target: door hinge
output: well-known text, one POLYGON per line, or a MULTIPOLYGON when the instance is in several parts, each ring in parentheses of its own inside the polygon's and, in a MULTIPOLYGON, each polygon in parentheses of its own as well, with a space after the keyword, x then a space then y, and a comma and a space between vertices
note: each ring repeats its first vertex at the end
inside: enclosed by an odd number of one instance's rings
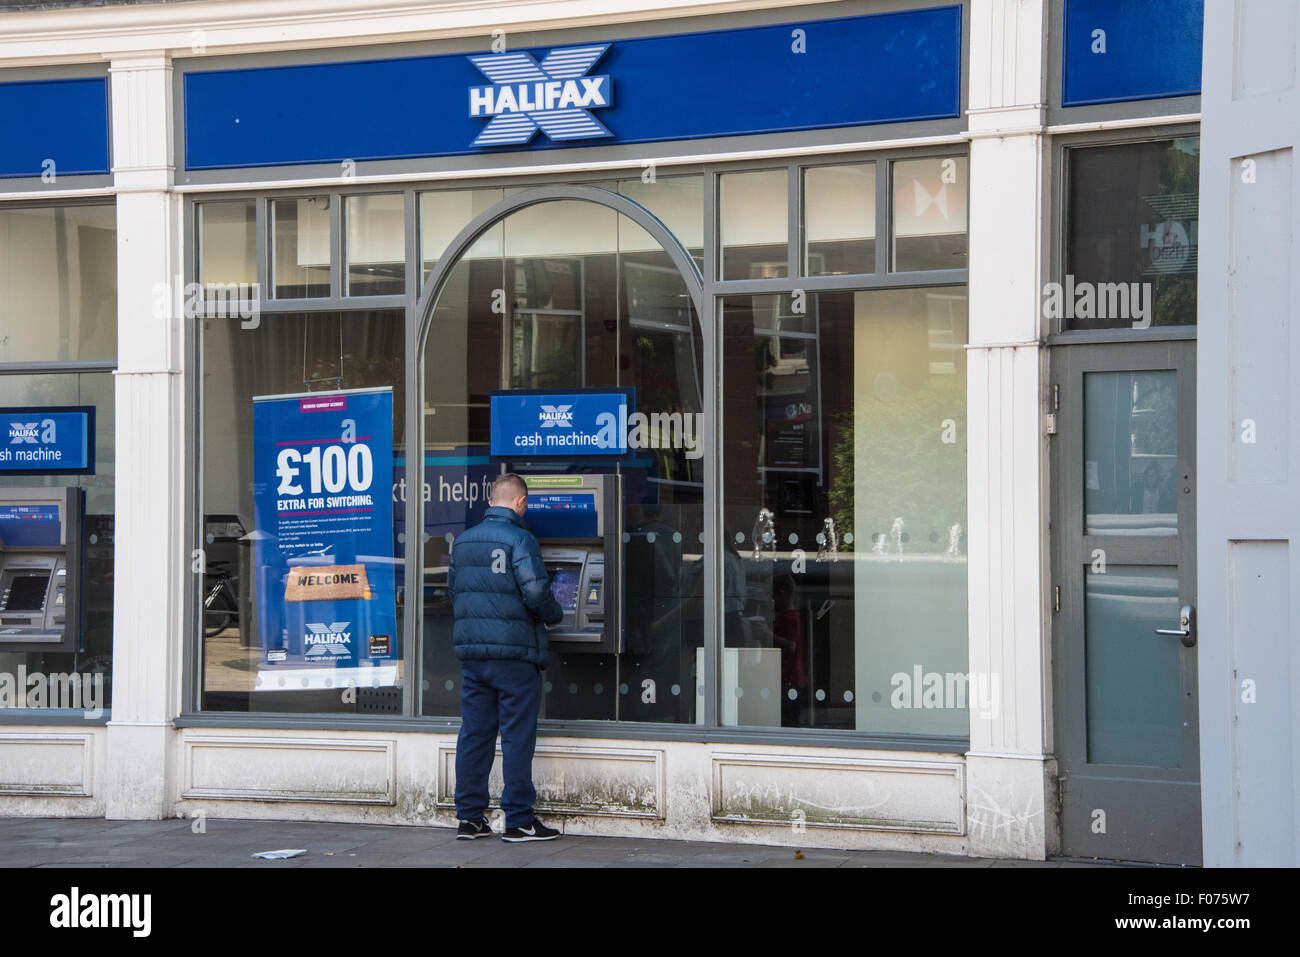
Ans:
POLYGON ((1059 385, 1053 383, 1050 402, 1051 411, 1046 414, 1045 434, 1049 436, 1058 435, 1057 416, 1059 409, 1059 385))
POLYGON ((1053 613, 1059 613, 1061 609, 1061 588, 1059 585, 1053 587, 1053 613))

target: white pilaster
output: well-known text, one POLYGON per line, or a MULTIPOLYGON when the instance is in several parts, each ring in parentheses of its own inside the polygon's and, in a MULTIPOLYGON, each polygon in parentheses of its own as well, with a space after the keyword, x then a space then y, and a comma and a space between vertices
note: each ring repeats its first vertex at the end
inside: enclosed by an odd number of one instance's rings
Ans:
POLYGON ((180 273, 179 203, 172 189, 171 59, 160 53, 112 60, 110 67, 113 170, 117 192, 118 258, 118 370, 116 374, 116 499, 113 694, 104 798, 107 818, 158 819, 169 812, 169 757, 173 718, 178 715, 184 579, 188 565, 183 554, 183 423, 181 362, 183 336, 176 278, 180 273))
POLYGON ((972 708, 967 773, 969 853, 1040 859, 1057 849, 1050 711, 1050 630, 1046 606, 1048 505, 1043 400, 1046 351, 1040 346, 1039 297, 1045 267, 1048 159, 1044 125, 1047 8, 1044 0, 974 0, 971 6, 971 33, 969 134, 971 141, 968 388, 969 602, 970 670, 997 675, 1002 699, 984 713, 972 708))

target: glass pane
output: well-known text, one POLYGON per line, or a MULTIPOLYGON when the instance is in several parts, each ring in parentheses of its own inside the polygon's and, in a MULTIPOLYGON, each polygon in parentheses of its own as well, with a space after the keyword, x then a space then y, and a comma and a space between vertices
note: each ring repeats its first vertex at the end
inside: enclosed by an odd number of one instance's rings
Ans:
POLYGON ((967 264, 967 227, 968 161, 966 157, 944 157, 893 162, 893 227, 892 270, 899 272, 923 270, 966 268, 967 264))
POLYGON ((1179 611, 1178 568, 1109 565, 1105 574, 1085 574, 1087 747, 1089 763, 1174 767, 1180 766, 1183 725, 1181 709, 1180 642, 1177 637, 1153 634, 1156 628, 1177 628, 1179 611))
MULTIPOLYGON (((622 180, 617 183, 618 191, 646 208, 664 223, 695 260, 699 268, 703 270, 703 176, 660 176, 648 183, 640 179, 622 180)), ((620 221, 620 248, 626 255, 638 248, 647 252, 661 252, 657 243, 643 230, 630 220, 623 217, 620 221)))
POLYGON ((724 299, 724 634, 722 714, 725 724, 961 735, 968 732, 968 709, 997 707, 993 675, 967 675, 965 374, 966 292, 961 287, 810 295, 796 331, 773 332, 772 312, 796 315, 787 297, 773 310, 770 295, 724 299))
POLYGON ((1199 138, 1190 137, 1155 142, 1069 149, 1067 157, 1068 197, 1065 254, 1067 276, 1057 305, 1048 298, 1049 317, 1059 319, 1063 328, 1092 329, 1195 324, 1198 242, 1199 138))
POLYGON ((726 174, 719 177, 720 259, 721 278, 725 280, 775 278, 788 276, 788 173, 783 169, 726 174))
POLYGON ((346 231, 345 260, 347 264, 347 296, 357 296, 402 294, 405 290, 404 274, 405 267, 404 196, 399 193, 388 194, 347 196, 345 209, 346 231))
POLYGON ((0 487, 72 486, 84 489, 84 621, 82 649, 74 653, 0 652, 0 674, 16 676, 22 666, 30 677, 38 672, 49 677, 45 699, 28 697, 25 703, 29 708, 77 707, 89 713, 110 711, 112 684, 115 494, 115 427, 114 378, 111 372, 74 375, 0 375, 0 407, 32 407, 60 405, 87 405, 95 407, 95 472, 91 475, 0 475, 0 487))
POLYGON ((1171 535, 1177 533, 1177 434, 1178 430, 1177 377, 1174 371, 1091 373, 1084 375, 1085 409, 1085 442, 1084 449, 1086 534, 1171 535))
POLYGON ((251 287, 257 280, 256 241, 256 209, 254 200, 233 202, 207 202, 196 205, 198 227, 199 283, 204 284, 243 284, 251 287))
POLYGON ((876 168, 874 163, 814 168, 804 170, 804 275, 871 273, 875 271, 876 168))
MULTIPOLYGON (((437 261, 455 236, 479 214, 504 198, 504 191, 500 188, 488 189, 458 190, 427 192, 419 194, 421 253, 423 267, 422 281, 427 281, 437 261)), ((499 259, 502 253, 503 230, 500 223, 490 229, 471 246, 466 258, 499 259)))
POLYGON ((209 319, 202 322, 204 441, 202 499, 206 569, 202 582, 202 708, 207 711, 401 714, 404 672, 402 656, 404 501, 404 313, 388 312, 264 315, 258 327, 244 328, 238 321, 209 319), (391 423, 386 423, 355 394, 322 397, 329 405, 311 405, 307 394, 361 389, 392 390, 391 423), (325 564, 338 581, 338 592, 311 591, 330 582, 293 583, 282 567, 325 564), (268 516, 265 489, 271 485, 274 503, 306 503, 268 516), (345 416, 355 417, 356 443, 347 442, 345 416), (364 486, 380 491, 370 503, 353 494, 364 486), (268 401, 279 409, 277 422, 265 416, 268 401), (347 680, 360 683, 352 695, 340 693, 347 680), (281 459, 285 449, 294 449, 296 457, 281 459))
POLYGON ((116 212, 112 204, 0 209, 0 362, 79 360, 112 360, 116 358, 117 305, 116 212))
MULTIPOLYGON (((454 267, 438 299, 425 354, 425 564, 422 715, 459 715, 461 669, 454 653, 452 608, 446 590, 449 555, 457 535, 482 521, 492 476, 507 468, 526 475, 572 472, 620 472, 623 479, 623 650, 614 654, 553 645, 544 678, 543 719, 691 722, 695 720, 696 649, 702 645, 704 610, 700 538, 703 529, 702 340, 685 284, 665 252, 644 230, 609 209, 584 202, 546 202, 510 215, 496 231, 502 238, 496 257, 466 256, 454 267), (627 424, 634 457, 619 463, 558 457, 502 462, 489 456, 489 393, 502 388, 572 389, 634 387, 636 407, 627 424)), ((691 188, 651 200, 688 218, 691 188)))
POLYGON ((330 292, 330 228, 329 197, 321 195, 299 199, 275 200, 270 203, 272 226, 272 285, 276 298, 310 298, 327 297, 330 292))

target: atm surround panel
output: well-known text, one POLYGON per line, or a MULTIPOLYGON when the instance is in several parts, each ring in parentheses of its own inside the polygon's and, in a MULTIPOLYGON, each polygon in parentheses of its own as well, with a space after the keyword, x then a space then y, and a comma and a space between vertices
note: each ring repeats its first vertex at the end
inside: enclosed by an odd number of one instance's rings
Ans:
POLYGON ((74 651, 81 645, 81 623, 79 593, 81 573, 82 490, 70 487, 0 488, 0 651, 74 651))
POLYGON ((553 593, 565 612, 564 620, 549 630, 549 640, 555 651, 617 653, 622 647, 621 586, 619 580, 622 522, 621 476, 615 474, 568 474, 560 476, 524 475, 529 484, 529 503, 525 518, 538 538, 553 593))

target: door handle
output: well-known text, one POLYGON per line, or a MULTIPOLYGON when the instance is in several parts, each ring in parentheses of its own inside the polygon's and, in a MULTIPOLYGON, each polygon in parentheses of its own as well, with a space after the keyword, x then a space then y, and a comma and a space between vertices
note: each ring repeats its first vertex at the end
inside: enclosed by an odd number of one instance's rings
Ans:
POLYGON ((1195 614, 1193 606, 1185 605, 1180 609, 1179 624, 1179 629, 1155 629, 1155 633, 1161 635, 1178 636, 1185 647, 1192 647, 1196 644, 1195 625, 1195 614))

